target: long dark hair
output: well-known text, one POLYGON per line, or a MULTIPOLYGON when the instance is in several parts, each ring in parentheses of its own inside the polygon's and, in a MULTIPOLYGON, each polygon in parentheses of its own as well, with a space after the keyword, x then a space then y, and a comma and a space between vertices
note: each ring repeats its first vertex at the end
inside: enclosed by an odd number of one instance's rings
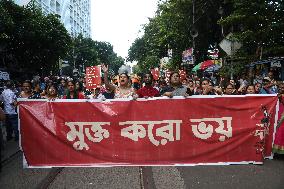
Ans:
POLYGON ((78 98, 79 95, 77 90, 76 89, 76 85, 74 81, 72 80, 70 81, 68 81, 67 84, 71 82, 74 86, 74 93, 73 98, 71 98, 70 92, 69 89, 67 90, 66 95, 66 99, 79 99, 78 98))
POLYGON ((49 96, 50 91, 49 91, 52 86, 55 90, 56 94, 57 97, 58 95, 58 90, 56 85, 55 84, 51 84, 53 85, 47 86, 47 91, 46 89, 47 93, 47 96, 49 96))
MULTIPOLYGON (((82 82, 78 81, 75 82, 79 84, 79 89, 78 87, 77 91, 82 92, 84 87, 82 82)), ((75 88, 76 90, 76 86, 75 84, 75 88)))

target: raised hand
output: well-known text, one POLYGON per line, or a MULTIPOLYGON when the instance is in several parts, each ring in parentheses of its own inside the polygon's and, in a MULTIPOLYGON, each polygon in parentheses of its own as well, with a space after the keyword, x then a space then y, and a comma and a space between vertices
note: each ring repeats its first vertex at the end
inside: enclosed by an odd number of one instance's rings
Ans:
POLYGON ((101 69, 102 69, 104 73, 108 73, 108 65, 103 64, 101 65, 101 69))

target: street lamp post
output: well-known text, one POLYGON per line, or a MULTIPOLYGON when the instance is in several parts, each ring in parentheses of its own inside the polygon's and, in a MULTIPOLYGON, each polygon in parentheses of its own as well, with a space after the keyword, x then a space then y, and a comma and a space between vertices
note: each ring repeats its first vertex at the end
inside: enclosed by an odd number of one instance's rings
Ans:
POLYGON ((192 44, 194 51, 195 49, 195 38, 193 34, 194 27, 195 21, 195 0, 192 0, 192 28, 193 26, 192 31, 192 39, 193 37, 192 44))
MULTIPOLYGON (((218 10, 218 14, 220 14, 222 20, 223 16, 224 10, 222 6, 220 6, 218 10)), ((224 30, 222 24, 221 26, 221 34, 223 38, 224 36, 224 30)))
POLYGON ((76 68, 76 61, 77 55, 75 55, 75 48, 73 48, 73 65, 75 70, 76 68))
POLYGON ((194 54, 195 48, 195 39, 198 35, 198 32, 196 28, 195 27, 195 21, 196 23, 195 16, 195 0, 192 0, 192 27, 190 33, 190 34, 192 38, 192 50, 193 48, 192 57, 192 62, 194 66, 195 58, 194 54))

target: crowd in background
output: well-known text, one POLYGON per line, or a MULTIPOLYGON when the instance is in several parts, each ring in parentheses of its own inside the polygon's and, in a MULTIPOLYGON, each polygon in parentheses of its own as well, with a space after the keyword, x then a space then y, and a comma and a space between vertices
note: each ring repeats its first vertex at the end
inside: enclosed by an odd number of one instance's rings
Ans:
MULTIPOLYGON (((2 82, 2 92, 9 88, 14 94, 13 98, 16 102, 16 98, 41 99, 107 99, 135 97, 138 98, 148 97, 169 96, 167 97, 178 96, 205 95, 235 95, 258 94, 273 94, 282 93, 283 82, 275 79, 273 72, 268 72, 268 74, 260 80, 259 78, 249 81, 245 76, 238 79, 219 77, 220 78, 199 77, 194 75, 181 78, 178 72, 172 72, 168 78, 163 77, 158 80, 153 80, 153 76, 150 72, 143 75, 139 82, 139 80, 131 78, 131 76, 126 73, 121 73, 118 79, 108 79, 108 70, 105 66, 103 67, 104 75, 101 85, 94 89, 86 89, 86 84, 84 76, 77 78, 53 76, 41 78, 37 76, 30 80, 26 80, 21 83, 17 81, 10 81, 2 82), (151 90, 148 95, 145 89, 151 90)), ((3 103, 5 99, 0 99, 3 103)))

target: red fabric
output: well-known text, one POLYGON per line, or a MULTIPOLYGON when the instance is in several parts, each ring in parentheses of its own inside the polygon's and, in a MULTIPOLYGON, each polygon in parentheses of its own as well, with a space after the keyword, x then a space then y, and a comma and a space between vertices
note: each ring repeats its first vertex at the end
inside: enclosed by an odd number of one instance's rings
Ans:
POLYGON ((137 93, 139 97, 139 98, 150 97, 158 97, 159 95, 159 91, 151 86, 149 87, 150 86, 146 86, 142 88, 137 91, 137 93))
POLYGON ((86 166, 131 165, 164 165, 231 162, 263 162, 263 155, 270 155, 272 150, 273 129, 277 96, 253 96, 239 97, 232 97, 204 98, 166 99, 132 101, 90 102, 66 102, 20 101, 19 110, 21 143, 28 165, 33 166, 86 166), (269 115, 267 129, 261 124, 265 114, 269 115), (168 120, 175 120, 176 124, 170 125, 168 120), (261 106, 266 107, 267 114, 262 111, 261 106))
POLYGON ((159 77, 160 73, 159 68, 153 68, 155 69, 151 69, 151 73, 153 77, 154 80, 159 80, 159 77))
POLYGON ((181 81, 185 79, 186 79, 186 71, 184 70, 179 70, 180 77, 181 81))
POLYGON ((214 65, 214 60, 207 60, 205 61, 204 61, 201 65, 200 69, 203 70, 207 68, 212 65, 214 65))
POLYGON ((90 66, 92 67, 87 67, 86 70, 86 88, 89 89, 94 89, 100 86, 101 84, 101 70, 100 66, 90 66))
MULTIPOLYGON (((282 122, 282 123, 278 129, 277 128, 275 138, 274 145, 274 150, 277 154, 278 153, 284 154, 284 122, 282 122)), ((280 103, 279 108, 278 116, 278 120, 280 120, 281 116, 284 116, 284 107, 283 103, 280 103)), ((284 102, 284 98, 282 96, 282 102, 284 102)))
POLYGON ((166 77, 165 79, 168 83, 170 80, 170 76, 172 72, 170 70, 166 70, 165 73, 165 77, 166 77))
POLYGON ((85 98, 84 94, 80 93, 78 95, 78 99, 85 99, 85 98))
MULTIPOLYGON (((78 94, 78 99, 85 99, 84 93, 83 95, 80 91, 78 94)), ((64 94, 63 99, 67 99, 67 96, 65 95, 64 94)))

